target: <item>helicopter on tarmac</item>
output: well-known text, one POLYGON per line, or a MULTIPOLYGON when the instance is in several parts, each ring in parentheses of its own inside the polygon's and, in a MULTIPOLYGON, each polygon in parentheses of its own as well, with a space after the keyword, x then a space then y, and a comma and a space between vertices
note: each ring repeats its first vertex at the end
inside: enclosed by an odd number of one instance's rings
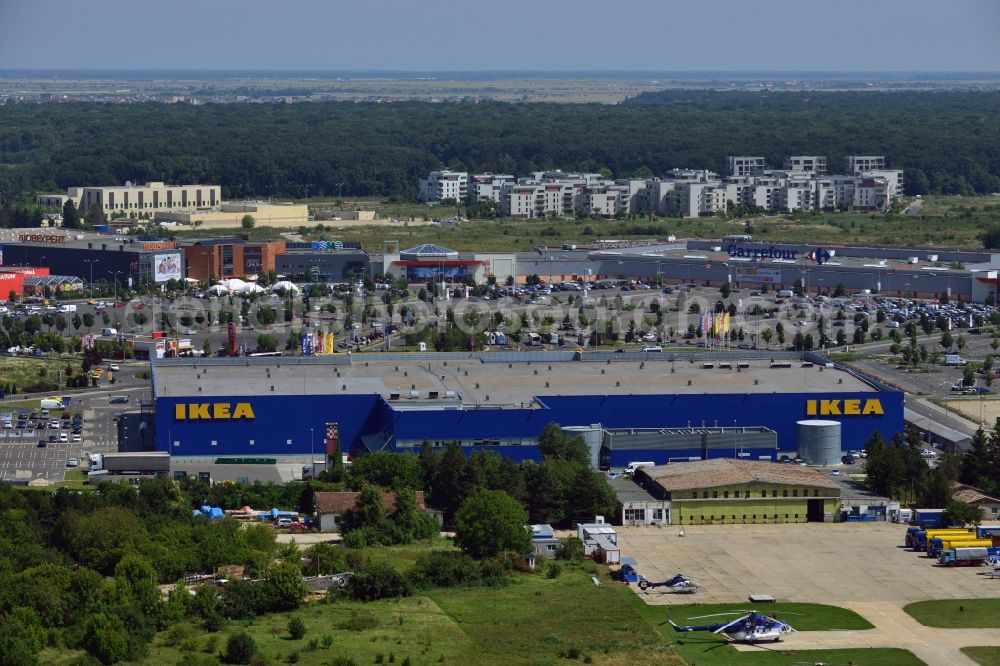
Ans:
POLYGON ((666 587, 668 592, 683 593, 694 593, 698 591, 699 586, 691 579, 679 573, 669 579, 659 582, 653 582, 640 575, 638 582, 638 586, 642 591, 659 587, 666 587))
POLYGON ((714 617, 737 615, 738 617, 727 622, 702 625, 695 625, 679 626, 670 619, 669 622, 675 631, 682 632, 709 631, 715 634, 719 634, 734 642, 754 644, 760 642, 771 641, 778 642, 783 635, 796 631, 790 625, 751 609, 750 611, 735 611, 694 617, 689 619, 700 619, 714 617))

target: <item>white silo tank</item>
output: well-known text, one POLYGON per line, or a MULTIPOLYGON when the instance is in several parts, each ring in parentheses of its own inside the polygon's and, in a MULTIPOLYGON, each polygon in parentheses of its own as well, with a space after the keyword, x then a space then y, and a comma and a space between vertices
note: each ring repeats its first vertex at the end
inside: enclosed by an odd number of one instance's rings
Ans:
POLYGON ((798 438, 798 455, 810 464, 819 465, 834 465, 840 463, 841 453, 841 422, 829 420, 803 420, 797 422, 798 438))

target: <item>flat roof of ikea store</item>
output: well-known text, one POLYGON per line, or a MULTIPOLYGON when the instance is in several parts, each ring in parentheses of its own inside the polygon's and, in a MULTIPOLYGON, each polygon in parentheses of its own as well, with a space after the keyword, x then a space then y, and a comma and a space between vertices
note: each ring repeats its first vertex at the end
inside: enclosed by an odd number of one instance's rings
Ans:
POLYGON ((739 356, 739 370, 736 356, 722 360, 684 354, 635 354, 586 353, 583 360, 573 360, 573 352, 546 353, 415 354, 343 354, 321 357, 274 357, 222 359, 167 359, 154 361, 154 390, 156 397, 314 395, 380 395, 389 400, 396 393, 399 408, 441 403, 529 406, 535 396, 659 394, 822 393, 863 392, 876 390, 850 373, 820 366, 804 367, 798 359, 788 361, 792 367, 770 368, 772 356, 739 356), (732 368, 720 368, 720 363, 729 363, 732 368))

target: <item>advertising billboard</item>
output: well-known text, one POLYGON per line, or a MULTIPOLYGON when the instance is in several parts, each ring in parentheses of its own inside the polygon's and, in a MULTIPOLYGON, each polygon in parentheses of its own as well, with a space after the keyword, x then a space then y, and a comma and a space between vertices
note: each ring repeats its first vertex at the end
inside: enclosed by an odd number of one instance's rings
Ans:
POLYGON ((181 269, 181 253, 168 253, 154 256, 154 281, 158 283, 174 279, 178 280, 182 278, 181 269))
POLYGON ((762 268, 750 267, 738 267, 735 273, 735 281, 739 282, 762 283, 768 283, 773 284, 781 282, 781 269, 762 268))

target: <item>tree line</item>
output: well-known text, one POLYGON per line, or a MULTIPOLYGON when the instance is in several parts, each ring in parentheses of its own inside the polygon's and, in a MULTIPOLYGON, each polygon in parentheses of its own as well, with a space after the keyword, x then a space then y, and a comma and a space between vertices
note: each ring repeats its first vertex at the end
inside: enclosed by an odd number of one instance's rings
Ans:
MULTIPOLYGON (((840 171, 844 154, 886 154, 891 166, 907 170, 907 193, 973 194, 1000 191, 1000 155, 992 148, 1000 143, 1000 93, 984 92, 768 92, 673 91, 644 94, 621 105, 501 103, 442 105, 413 102, 377 105, 335 102, 286 105, 103 105, 86 103, 44 106, 11 103, 0 108, 0 151, 6 168, 0 171, 0 202, 26 203, 32 194, 74 186, 160 180, 170 183, 222 183, 224 198, 275 196, 299 198, 325 196, 416 198, 419 178, 440 167, 523 175, 542 169, 605 171, 617 177, 660 175, 677 166, 721 171, 725 155, 763 155, 777 168, 786 154, 826 154, 832 173, 840 171)), ((2 217, 32 218, 33 212, 9 210, 2 217)))

